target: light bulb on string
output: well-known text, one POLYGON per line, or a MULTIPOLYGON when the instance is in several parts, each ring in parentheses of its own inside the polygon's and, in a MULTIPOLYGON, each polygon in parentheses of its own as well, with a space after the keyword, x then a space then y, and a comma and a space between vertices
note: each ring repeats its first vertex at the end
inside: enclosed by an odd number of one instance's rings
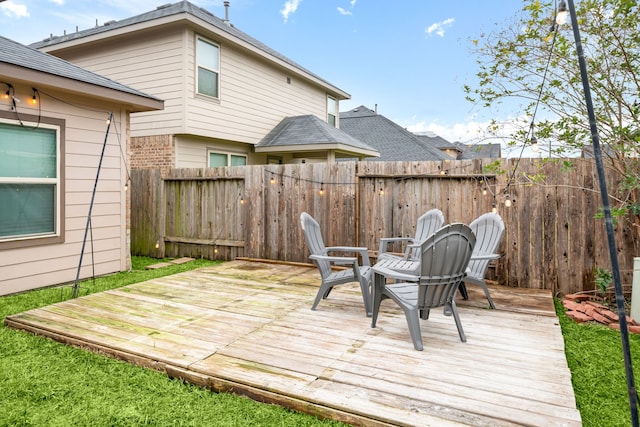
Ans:
POLYGON ((379 190, 379 194, 380 196, 384 195, 384 190, 381 186, 379 190))
POLYGON ((31 89, 33 89, 33 93, 32 97, 31 102, 33 105, 36 105, 38 101, 37 98, 38 91, 34 88, 31 89))
POLYGON ((158 249, 159 249, 160 245, 160 243, 158 240, 155 245, 155 248, 158 249))
POLYGON ((270 182, 272 185, 275 184, 276 180, 275 182, 275 178, 273 174, 272 173, 270 180, 270 182))
POLYGON ((561 0, 559 4, 555 20, 557 25, 562 25, 567 23, 568 13, 568 11, 566 3, 564 0, 561 0))
POLYGON ((492 213, 496 213, 498 212, 497 207, 495 203, 493 203, 492 208, 492 213))
POLYGON ((322 196, 324 193, 323 183, 322 182, 320 187, 319 194, 320 195, 322 196))

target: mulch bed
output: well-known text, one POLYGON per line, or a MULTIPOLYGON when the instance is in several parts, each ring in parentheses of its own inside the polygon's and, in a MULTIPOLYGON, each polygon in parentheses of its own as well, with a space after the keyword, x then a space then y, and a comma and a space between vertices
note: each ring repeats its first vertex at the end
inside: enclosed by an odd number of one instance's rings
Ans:
MULTIPOLYGON (((570 318, 579 323, 592 322, 596 322, 607 326, 610 328, 620 330, 619 317, 616 312, 612 311, 610 307, 600 302, 594 300, 594 296, 589 294, 578 293, 566 295, 563 300, 563 305, 566 309, 566 315, 570 318)), ((633 333, 640 334, 640 325, 632 318, 626 314, 626 320, 629 332, 633 333)))

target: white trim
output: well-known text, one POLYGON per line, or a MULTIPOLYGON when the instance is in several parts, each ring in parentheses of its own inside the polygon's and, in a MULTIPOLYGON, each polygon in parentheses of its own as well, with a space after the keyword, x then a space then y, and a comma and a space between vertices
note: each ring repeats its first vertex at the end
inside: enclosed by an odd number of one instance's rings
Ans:
POLYGON ((61 222, 62 220, 60 211, 62 198, 61 183, 61 147, 60 126, 46 123, 39 123, 27 121, 22 121, 4 118, 0 118, 0 123, 23 128, 37 128, 54 130, 56 135, 56 178, 50 178, 0 177, 0 183, 7 184, 44 184, 53 185, 55 189, 54 229, 53 233, 24 234, 5 237, 0 237, 0 242, 5 242, 35 239, 46 237, 61 237, 61 222))

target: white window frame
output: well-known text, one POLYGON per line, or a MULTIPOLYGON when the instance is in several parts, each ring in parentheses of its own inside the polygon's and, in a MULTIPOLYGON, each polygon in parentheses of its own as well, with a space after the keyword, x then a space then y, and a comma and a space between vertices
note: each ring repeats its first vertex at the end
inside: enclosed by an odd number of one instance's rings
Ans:
POLYGON ((207 97, 215 99, 220 99, 220 94, 221 90, 220 83, 221 82, 220 75, 220 63, 221 59, 220 54, 221 48, 219 44, 212 41, 211 40, 199 35, 196 35, 195 49, 196 53, 195 74, 195 91, 198 95, 207 97), (218 51, 218 69, 213 69, 208 67, 201 64, 199 59, 200 55, 199 43, 202 42, 216 47, 218 51), (216 74, 217 78, 216 86, 217 88, 217 93, 215 96, 210 94, 200 92, 199 90, 200 70, 201 68, 216 74))
POLYGON ((327 95, 327 104, 326 108, 327 110, 327 123, 335 127, 338 127, 338 99, 330 95, 327 95), (333 115, 331 112, 331 107, 332 105, 334 110, 333 115), (332 117, 333 119, 333 124, 332 121, 332 117))
POLYGON ((207 167, 220 167, 218 166, 211 166, 210 161, 211 154, 225 155, 227 159, 226 162, 226 167, 231 166, 231 160, 232 156, 241 157, 245 158, 245 165, 247 165, 248 156, 245 153, 229 152, 213 149, 207 149, 207 167))
MULTIPOLYGON (((21 247, 25 247, 64 242, 64 160, 63 156, 64 144, 64 133, 65 121, 63 120, 21 114, 19 121, 11 112, 1 112, 0 117, 0 123, 23 128, 35 127, 54 130, 56 135, 56 177, 52 178, 10 177, 4 177, 0 175, 0 183, 7 184, 42 184, 53 185, 55 189, 54 204, 54 232, 32 234, 16 235, 4 237, 0 237, 0 250, 21 247)), ((25 128, 25 132, 30 131, 25 128)))

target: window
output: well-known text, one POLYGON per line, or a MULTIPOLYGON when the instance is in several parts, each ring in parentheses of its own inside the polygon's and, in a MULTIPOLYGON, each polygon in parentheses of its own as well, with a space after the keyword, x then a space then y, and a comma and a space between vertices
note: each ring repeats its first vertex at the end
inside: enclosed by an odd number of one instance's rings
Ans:
POLYGON ((327 123, 335 127, 337 126, 337 100, 331 96, 327 96, 327 123))
POLYGON ((235 154, 218 152, 209 151, 209 162, 208 167, 233 166, 243 166, 247 164, 247 157, 244 155, 235 154))
POLYGON ((219 97, 219 77, 220 67, 219 46, 216 45, 202 38, 198 37, 197 42, 197 93, 217 98, 219 97))
POLYGON ((13 120, 5 119, 3 114, 0 118, 0 248, 9 247, 6 243, 19 241, 23 243, 8 245, 11 247, 24 246, 62 241, 63 196, 61 171, 63 166, 61 156, 63 120, 44 120, 39 124, 28 122, 26 117, 22 117, 24 126, 13 120))

